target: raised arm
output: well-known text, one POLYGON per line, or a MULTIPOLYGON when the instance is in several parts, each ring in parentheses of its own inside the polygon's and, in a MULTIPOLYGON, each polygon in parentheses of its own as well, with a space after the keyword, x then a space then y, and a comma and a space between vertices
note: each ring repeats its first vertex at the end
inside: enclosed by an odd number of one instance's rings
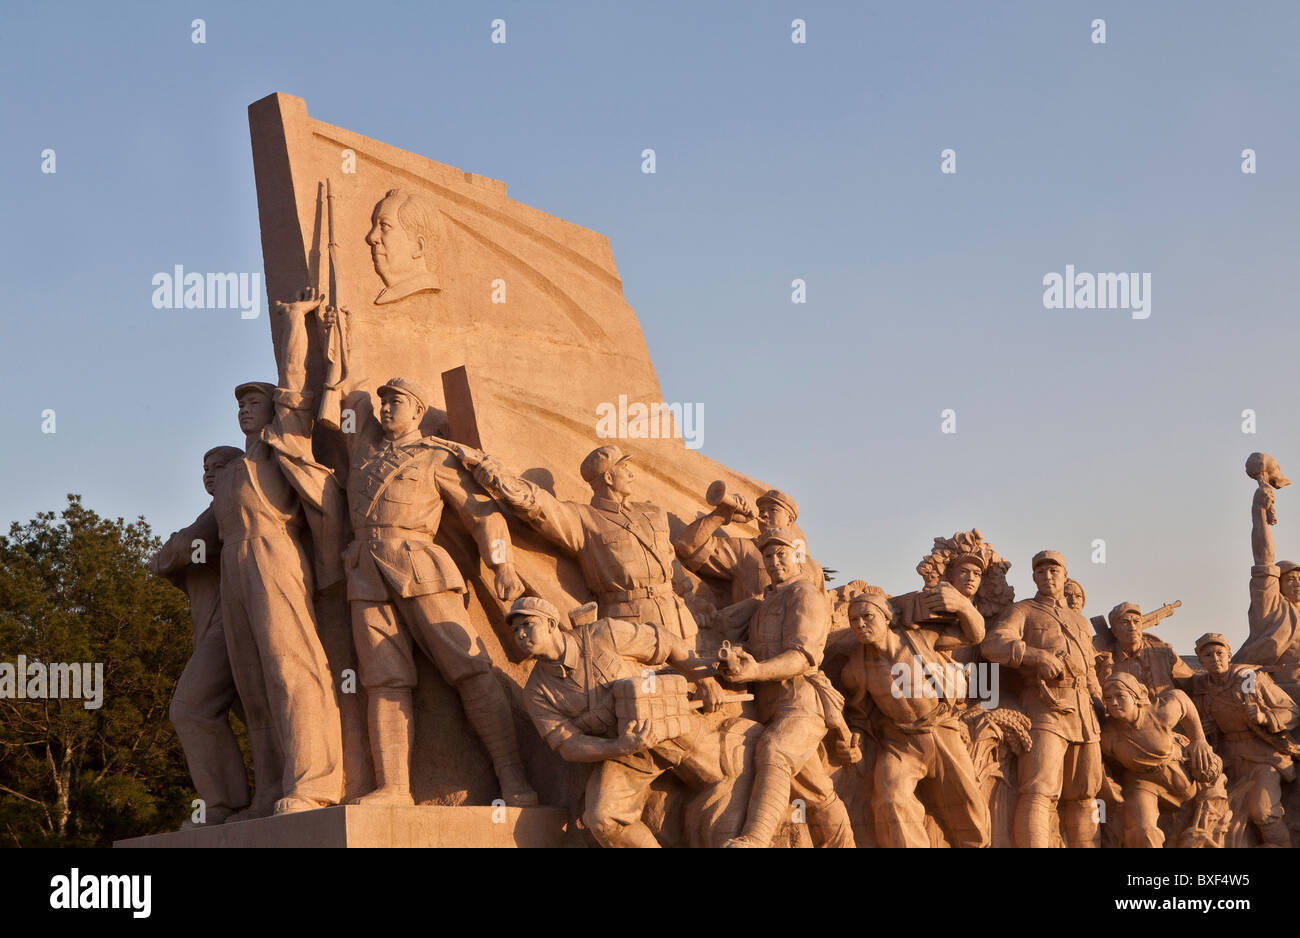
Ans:
POLYGON ((1251 541, 1254 565, 1272 565, 1275 561, 1275 549, 1270 527, 1270 520, 1275 498, 1275 491, 1271 486, 1261 483, 1252 497, 1251 515, 1252 527, 1251 541))

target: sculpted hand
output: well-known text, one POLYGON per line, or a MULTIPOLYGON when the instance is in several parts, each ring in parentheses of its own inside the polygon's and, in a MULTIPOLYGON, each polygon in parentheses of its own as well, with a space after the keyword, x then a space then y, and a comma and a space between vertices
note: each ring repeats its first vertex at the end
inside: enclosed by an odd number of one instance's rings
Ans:
POLYGON ((1275 491, 1271 486, 1261 485, 1255 491, 1252 502, 1252 509, 1263 511, 1269 524, 1276 524, 1275 499, 1275 491))
POLYGON ((837 736, 834 745, 835 756, 842 764, 847 765, 857 764, 862 758, 862 752, 860 747, 861 733, 853 732, 848 738, 837 736))
POLYGON ((1266 723, 1265 714, 1254 701, 1247 701, 1245 707, 1248 719, 1258 724, 1262 725, 1266 723))
POLYGON ((1202 740, 1191 744, 1188 751, 1193 772, 1193 776, 1199 779, 1207 779, 1213 770, 1212 765, 1214 753, 1208 742, 1202 740))
POLYGON ((324 301, 324 296, 318 296, 314 287, 308 286, 299 291, 297 301, 277 301, 274 305, 275 311, 283 316, 297 315, 302 316, 317 309, 324 301))
POLYGON ((512 563, 506 562, 498 566, 495 570, 495 591, 498 598, 508 603, 524 593, 525 586, 517 574, 512 563))
POLYGON ((947 582, 941 582, 923 592, 923 600, 927 612, 932 615, 944 613, 953 614, 964 610, 970 603, 957 589, 947 582))
POLYGON ((732 652, 731 662, 725 676, 730 683, 736 684, 745 683, 756 678, 758 670, 758 663, 749 652, 742 649, 737 649, 732 652))
POLYGON ((625 754, 630 754, 642 751, 654 745, 657 741, 647 720, 628 721, 618 739, 625 754))
POLYGON ((1060 676, 1063 671, 1063 663, 1058 657, 1042 649, 1034 649, 1031 657, 1027 653, 1027 656, 1042 678, 1053 679, 1060 676))
POLYGON ((723 704, 724 691, 719 683, 714 678, 704 678, 697 682, 697 689, 699 696, 703 703, 703 712, 708 713, 716 712, 723 704))
POLYGON ((487 489, 499 487, 499 480, 503 470, 501 463, 493 457, 483 453, 482 458, 472 468, 472 473, 476 481, 487 489))

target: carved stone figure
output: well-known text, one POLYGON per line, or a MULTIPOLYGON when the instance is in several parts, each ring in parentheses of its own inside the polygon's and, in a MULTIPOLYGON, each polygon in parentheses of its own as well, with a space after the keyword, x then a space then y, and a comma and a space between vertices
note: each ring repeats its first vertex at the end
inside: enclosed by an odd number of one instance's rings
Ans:
POLYGON ((319 639, 311 597, 315 588, 328 586, 341 575, 336 545, 342 493, 334 490, 331 476, 285 442, 285 431, 312 401, 300 384, 289 381, 282 368, 281 387, 252 381, 236 388, 240 425, 248 440, 243 457, 231 461, 215 479, 213 507, 222 544, 220 593, 228 650, 238 692, 245 711, 256 782, 253 804, 236 818, 306 810, 338 802, 342 794, 341 728, 328 662, 319 639), (317 549, 314 564, 303 543, 304 514, 317 549))
MULTIPOLYGON (((793 498, 774 488, 756 498, 757 513, 752 510, 742 494, 729 494, 719 500, 712 511, 689 524, 674 542, 674 547, 684 566, 693 572, 727 581, 730 588, 730 602, 734 604, 750 598, 760 598, 770 582, 755 538, 716 534, 718 530, 731 522, 752 520, 756 516, 761 531, 779 527, 793 529, 802 540, 802 535, 795 527, 799 508, 793 498)), ((825 587, 823 570, 808 554, 805 541, 803 546, 801 568, 810 581, 819 587, 825 587)))
POLYGON ((1193 671, 1177 654, 1172 646, 1151 635, 1143 634, 1151 617, 1143 615, 1139 606, 1130 602, 1124 602, 1115 606, 1108 615, 1108 622, 1114 642, 1110 662, 1111 673, 1129 673, 1145 685, 1153 697, 1166 690, 1176 687, 1183 690, 1188 688, 1193 671))
POLYGON ((820 670, 829 626, 829 606, 823 592, 800 571, 799 537, 789 529, 775 528, 764 532, 757 541, 771 582, 748 628, 749 650, 734 649, 726 679, 735 684, 754 682, 758 717, 765 726, 756 754, 756 769, 743 833, 725 844, 732 847, 766 847, 788 812, 792 794, 806 805, 809 832, 816 847, 853 847, 853 838, 847 810, 836 792, 821 756, 820 745, 829 728, 835 727, 845 747, 851 743, 842 715, 843 699, 820 670))
MULTIPOLYGON (((568 552, 578 556, 586 583, 596 596, 600 617, 655 622, 694 647, 697 626, 683 599, 673 589, 675 556, 671 544, 667 511, 654 504, 632 500, 634 473, 625 454, 616 446, 606 445, 593 450, 581 463, 580 474, 593 493, 589 504, 560 501, 540 486, 508 473, 495 458, 484 456, 473 469, 475 479, 488 491, 506 503, 538 532, 568 552)), ((716 682, 704 681, 710 693, 717 692, 716 682)))
POLYGON ((1159 826, 1160 806, 1176 807, 1193 804, 1191 823, 1172 846, 1223 846, 1229 814, 1222 760, 1213 752, 1203 732, 1200 717, 1189 696, 1173 687, 1151 695, 1149 687, 1131 673, 1120 672, 1107 679, 1102 689, 1108 718, 1102 728, 1101 745, 1104 757, 1117 767, 1123 798, 1124 847, 1162 848, 1166 838, 1159 826))
POLYGON ((1238 803, 1257 828, 1265 846, 1291 847, 1291 837, 1283 817, 1281 782, 1294 780, 1294 745, 1286 734, 1300 723, 1300 707, 1261 670, 1241 663, 1230 663, 1231 647, 1222 635, 1209 632, 1196 640, 1196 653, 1205 673, 1196 673, 1192 686, 1192 696, 1211 742, 1222 756, 1231 788, 1229 794, 1235 815, 1238 803))
POLYGON ((935 810, 953 847, 983 847, 989 844, 989 814, 986 799, 979 786, 961 722, 961 700, 965 695, 965 679, 960 668, 942 651, 977 644, 984 638, 984 621, 965 596, 947 582, 934 587, 940 598, 939 609, 958 615, 956 628, 945 624, 913 625, 894 613, 888 597, 876 587, 859 594, 850 601, 849 617, 860 647, 850 657, 840 677, 848 695, 848 707, 866 710, 881 749, 875 761, 873 803, 876 837, 880 847, 930 847, 930 839, 925 827, 926 811, 916 789, 927 782, 935 793, 935 810))
POLYGON ((1079 582, 1071 578, 1067 579, 1064 590, 1064 596, 1067 606, 1074 611, 1083 614, 1084 608, 1086 604, 1086 593, 1079 582))
POLYGON ((1102 784, 1102 768, 1099 744, 1100 730, 1094 706, 1100 704, 1100 688, 1094 668, 1096 655, 1087 621, 1064 604, 1063 589, 1067 575, 1064 557, 1054 550, 1043 550, 1032 559, 1033 575, 1038 591, 1034 598, 1018 602, 990 629, 981 647, 984 656, 1020 676, 1022 707, 1030 717, 1032 748, 1020 761, 1019 797, 1016 808, 1015 837, 1017 846, 1050 847, 1055 808, 1060 801, 1064 835, 1071 848, 1096 846, 1097 822, 1092 803, 1102 784))
MULTIPOLYGON (((655 671, 666 664, 695 681, 710 671, 711 663, 695 657, 687 643, 660 625, 605 618, 570 630, 562 627, 557 609, 545 600, 527 596, 515 600, 508 617, 521 651, 536 661, 524 690, 525 707, 544 740, 567 761, 596 764, 587 782, 584 824, 601 845, 609 847, 656 847, 660 844, 642 818, 652 781, 668 771, 707 797, 737 775, 743 764, 744 731, 732 732, 733 727, 711 728, 688 701, 686 678, 655 671)), ((706 834, 703 841, 715 843, 734 833, 743 819, 743 807, 721 814, 721 830, 706 834)))
MULTIPOLYGON (((228 717, 232 710, 243 720, 222 622, 220 587, 220 542, 215 512, 210 504, 191 525, 171 535, 148 565, 153 574, 166 577, 189 596, 194 627, 194 650, 178 681, 168 714, 182 745, 192 781, 204 806, 205 824, 218 825, 249 805, 250 793, 244 761, 228 717)), ((216 446, 203 455, 203 485, 209 496, 214 495, 216 476, 233 460, 243 458, 243 451, 233 446, 216 446)), ((182 830, 194 825, 187 819, 182 830)))
MULTIPOLYGON (((484 561, 494 572, 496 595, 505 602, 524 592, 511 560, 511 545, 506 521, 491 501, 480 494, 459 460, 456 447, 419 431, 429 396, 415 381, 398 377, 378 388, 381 407, 377 417, 368 393, 354 390, 343 396, 343 407, 356 416, 353 431, 340 433, 349 455, 346 491, 354 539, 343 554, 360 679, 368 694, 370 740, 377 788, 355 801, 370 804, 411 804, 410 759, 414 736, 413 691, 416 681, 414 648, 417 644, 459 694, 466 716, 489 753, 506 804, 513 806, 535 805, 538 799, 523 770, 510 705, 482 641, 470 625, 463 602, 465 581, 446 550, 434 542, 445 506, 451 505, 471 534, 484 561)), ((303 315, 317 308, 302 301, 286 309, 288 349, 302 349, 302 356, 285 355, 305 370, 306 327, 303 315)), ((296 426, 298 446, 309 453, 313 423, 306 415, 296 426)), ((345 311, 328 309, 318 320, 324 336, 345 311)))
POLYGON ((1274 459, 1266 454, 1254 453, 1247 461, 1247 473, 1258 482, 1251 506, 1253 565, 1251 569, 1248 638, 1234 657, 1236 663, 1271 666, 1273 680, 1295 699, 1300 701, 1300 564, 1289 561, 1276 562, 1271 526, 1276 523, 1275 489, 1289 484, 1274 459))
POLYGON ((416 190, 397 188, 388 191, 374 209, 371 228, 366 238, 375 270, 385 285, 373 302, 377 305, 390 304, 422 292, 436 292, 440 288, 436 273, 436 254, 440 243, 439 230, 440 219, 437 208, 427 196, 416 190))

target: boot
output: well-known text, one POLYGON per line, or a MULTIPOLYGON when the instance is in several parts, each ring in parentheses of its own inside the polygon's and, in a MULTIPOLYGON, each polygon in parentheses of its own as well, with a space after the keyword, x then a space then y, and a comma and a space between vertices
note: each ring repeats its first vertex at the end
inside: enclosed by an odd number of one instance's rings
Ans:
POLYGON ((475 675, 461 682, 458 688, 466 715, 488 752, 501 788, 502 798, 508 806, 517 807, 537 806, 538 796, 529 783, 520 757, 513 718, 508 699, 493 673, 487 672, 475 675))
POLYGON ((369 692, 368 710, 370 742, 377 787, 372 792, 352 800, 352 804, 383 805, 414 805, 410 789, 410 756, 414 740, 412 692, 409 688, 401 689, 377 689, 369 692))

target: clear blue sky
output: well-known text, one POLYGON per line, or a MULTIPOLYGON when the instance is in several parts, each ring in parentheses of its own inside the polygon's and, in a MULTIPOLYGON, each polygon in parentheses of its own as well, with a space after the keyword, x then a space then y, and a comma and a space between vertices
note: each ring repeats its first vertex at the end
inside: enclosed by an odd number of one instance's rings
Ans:
MULTIPOLYGON (((1300 5, 1088 2, 728 3, 204 3, 5 4, 0 38, 4 139, 1 149, 4 407, 0 521, 25 520, 78 491, 97 512, 147 519, 165 535, 202 507, 199 456, 212 443, 239 441, 230 389, 240 380, 274 375, 266 315, 247 322, 231 311, 153 309, 151 277, 160 270, 261 271, 261 255, 246 105, 275 90, 305 97, 312 116, 509 184, 511 197, 607 235, 669 401, 704 404, 704 454, 786 489, 800 500, 813 552, 825 564, 898 593, 918 585, 913 567, 935 536, 976 525, 1009 560, 1019 595, 1032 594, 1028 558, 1047 545, 1064 552, 1097 614, 1121 600, 1185 603, 1159 632, 1185 651, 1203 630, 1244 636, 1249 557, 1247 453, 1265 449, 1300 479, 1296 360, 1300 190, 1300 5), (1044 310, 1042 276, 1070 263, 1080 271, 1152 273, 1151 318, 1136 322, 1123 310, 1044 310), (957 174, 940 174, 940 150, 957 150, 957 174), (790 303, 790 280, 807 280, 807 305, 790 303), (807 20, 807 45, 790 43, 792 18, 807 20), (1241 174, 1241 150, 1257 150, 1258 174, 1241 174), (1093 538, 1107 540, 1107 564, 1089 563, 1093 538), (507 44, 488 41, 494 17, 507 20, 507 44), (657 174, 639 172, 644 147, 657 150, 657 174), (1090 42, 1092 19, 1106 19, 1107 44, 1090 42), (206 45, 191 43, 192 18, 206 19, 206 45), (1258 412, 1258 434, 1241 433, 1243 409, 1258 412), (944 408, 957 411, 957 433, 939 433, 944 408), (40 173, 44 148, 56 150, 57 173, 40 173), (41 433, 43 409, 56 410, 57 433, 41 433)), ((1300 557, 1300 485, 1278 495, 1280 554, 1300 557)))

